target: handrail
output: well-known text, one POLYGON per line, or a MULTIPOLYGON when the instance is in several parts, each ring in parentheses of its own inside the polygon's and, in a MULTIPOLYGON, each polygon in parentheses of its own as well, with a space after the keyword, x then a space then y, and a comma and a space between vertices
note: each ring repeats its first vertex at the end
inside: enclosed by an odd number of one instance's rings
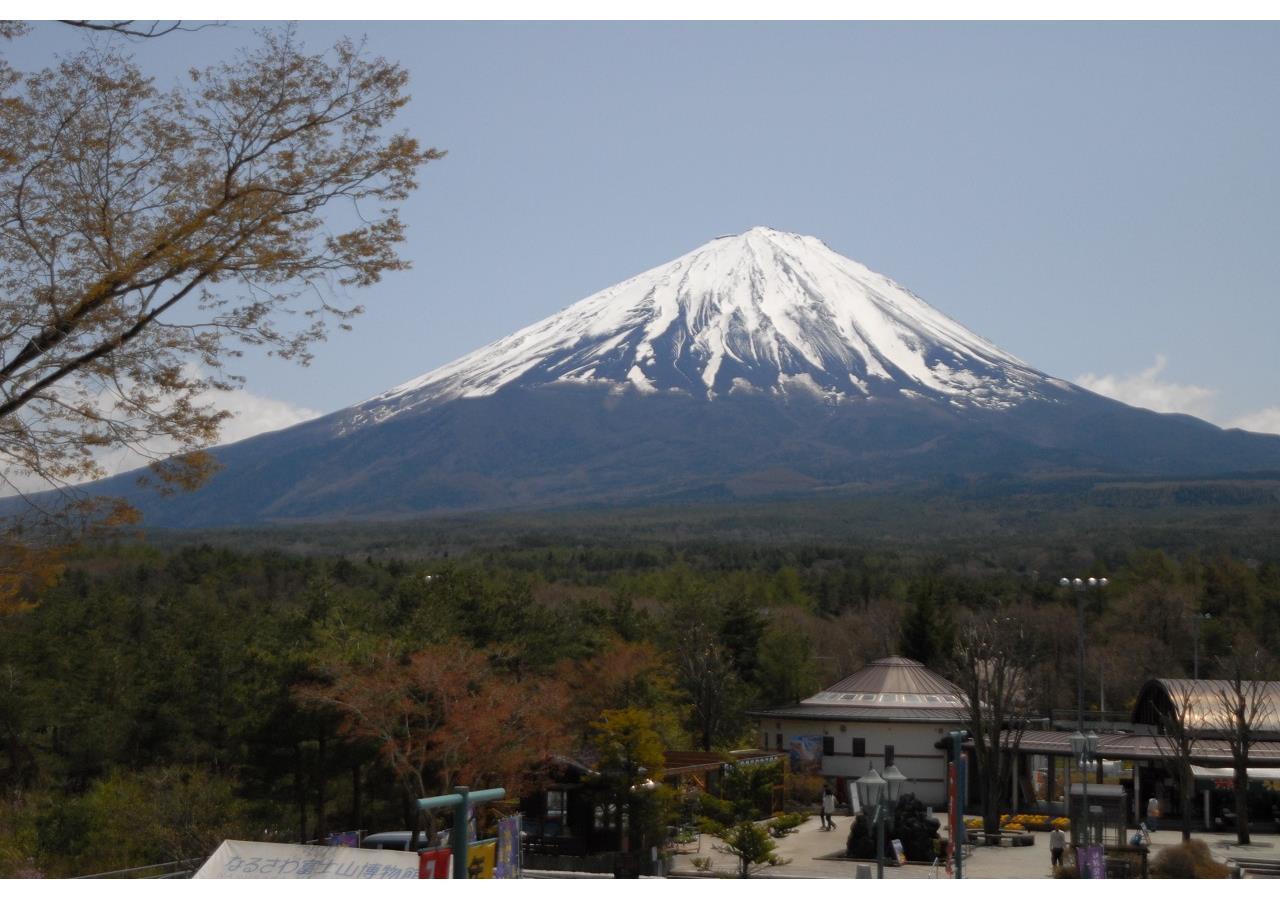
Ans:
POLYGON ((124 869, 88 875, 74 876, 72 880, 104 878, 155 869, 186 865, 203 861, 206 857, 196 857, 187 859, 124 869))

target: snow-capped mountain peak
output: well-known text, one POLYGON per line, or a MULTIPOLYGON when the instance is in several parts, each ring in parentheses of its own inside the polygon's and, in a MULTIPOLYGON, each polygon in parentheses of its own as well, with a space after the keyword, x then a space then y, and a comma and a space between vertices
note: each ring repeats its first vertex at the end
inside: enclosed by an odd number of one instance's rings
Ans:
POLYGON ((555 383, 593 384, 643 392, 679 391, 714 399, 740 390, 785 394, 798 389, 822 394, 835 403, 891 395, 926 396, 965 406, 1003 408, 1036 396, 1048 378, 952 320, 888 278, 838 254, 817 238, 757 227, 743 233, 719 237, 678 258, 594 294, 545 319, 361 404, 351 424, 383 420, 406 410, 456 399, 487 396, 512 386, 531 387, 555 383))

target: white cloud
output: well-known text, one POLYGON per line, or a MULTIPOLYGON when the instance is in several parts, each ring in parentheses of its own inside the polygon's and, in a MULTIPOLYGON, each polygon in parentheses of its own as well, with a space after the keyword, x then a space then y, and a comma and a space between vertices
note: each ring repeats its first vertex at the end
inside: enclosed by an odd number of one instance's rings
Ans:
MULTIPOLYGON (((192 399, 198 405, 208 405, 232 413, 231 417, 221 422, 219 444, 233 443, 261 433, 282 429, 316 417, 321 414, 316 410, 275 399, 243 389, 231 391, 206 391, 192 399)), ((96 460, 108 476, 132 470, 148 464, 153 459, 126 447, 116 447, 95 454, 96 460)), ((34 492, 46 489, 51 485, 36 476, 5 471, 7 483, 0 482, 0 497, 17 492, 34 492)), ((148 447, 154 456, 161 457, 174 451, 173 442, 155 440, 148 447)), ((107 404, 105 393, 100 402, 107 404)))
POLYGON ((218 392, 206 399, 220 408, 231 412, 234 416, 222 423, 220 443, 231 443, 265 432, 282 429, 319 416, 320 412, 309 408, 295 405, 244 390, 239 390, 228 393, 218 392))
POLYGON ((1244 415, 1228 423, 1227 427, 1238 428, 1253 432, 1280 434, 1280 407, 1273 406, 1256 412, 1244 415))
POLYGON ((1133 375, 1095 375, 1091 373, 1079 376, 1074 382, 1085 388, 1128 404, 1166 413, 1172 412, 1189 414, 1228 428, 1239 428, 1254 432, 1280 434, 1280 407, 1270 407, 1226 421, 1215 409, 1216 390, 1198 385, 1180 384, 1160 379, 1168 361, 1164 355, 1157 355, 1153 366, 1133 375))
MULTIPOLYGON (((320 415, 317 411, 278 400, 243 389, 229 391, 209 390, 194 397, 195 405, 209 405, 233 414, 221 423, 218 445, 233 443, 261 433, 282 429, 320 415)), ((116 448, 98 459, 109 476, 149 464, 150 459, 127 448, 116 448)), ((157 455, 169 454, 174 448, 172 443, 152 442, 149 449, 157 455)))
POLYGON ((1161 379, 1160 375, 1167 366, 1165 355, 1158 355, 1152 366, 1134 375, 1095 375, 1089 372, 1075 379, 1076 383, 1087 389, 1133 406, 1141 407, 1164 413, 1184 413, 1206 419, 1212 419, 1215 390, 1201 386, 1179 384, 1161 379))

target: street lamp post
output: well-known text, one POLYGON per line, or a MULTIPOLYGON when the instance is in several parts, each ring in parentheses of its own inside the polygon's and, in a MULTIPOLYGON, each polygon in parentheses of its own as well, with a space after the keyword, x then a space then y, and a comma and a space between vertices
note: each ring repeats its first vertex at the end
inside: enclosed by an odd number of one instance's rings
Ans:
POLYGON ((1087 766, 1097 755, 1098 735, 1091 730, 1087 735, 1078 730, 1070 739, 1070 744, 1077 761, 1078 768, 1081 774, 1083 807, 1081 821, 1081 828, 1084 838, 1084 846, 1089 847, 1091 838, 1090 833, 1087 766))
POLYGON ((857 795, 863 810, 868 810, 875 828, 877 879, 884 879, 884 824, 891 808, 897 801, 906 778, 894 764, 886 768, 884 776, 880 775, 874 768, 856 782, 857 795))
POLYGON ((1070 587, 1075 591, 1077 600, 1077 649, 1078 663, 1077 696, 1078 730, 1083 733, 1084 723, 1083 709, 1084 703, 1084 595, 1086 588, 1103 589, 1108 583, 1108 579, 1091 577, 1087 579, 1077 577, 1073 579, 1062 577, 1059 582, 1060 587, 1070 587))
POLYGON ((1193 679, 1199 680, 1198 665, 1198 649, 1201 625, 1204 621, 1213 619, 1211 613, 1197 613, 1192 616, 1193 626, 1193 679))

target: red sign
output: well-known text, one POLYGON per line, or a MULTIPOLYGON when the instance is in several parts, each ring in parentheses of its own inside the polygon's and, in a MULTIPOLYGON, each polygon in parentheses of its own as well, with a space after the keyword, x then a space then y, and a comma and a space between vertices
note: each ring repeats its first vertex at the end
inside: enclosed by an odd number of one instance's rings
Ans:
POLYGON ((949 822, 949 837, 946 858, 946 870, 948 875, 952 875, 952 862, 957 851, 957 843, 959 823, 959 810, 958 806, 956 766, 955 762, 949 762, 947 769, 947 791, 949 822))
POLYGON ((420 851, 419 879, 446 879, 452 877, 451 850, 447 848, 420 851))

